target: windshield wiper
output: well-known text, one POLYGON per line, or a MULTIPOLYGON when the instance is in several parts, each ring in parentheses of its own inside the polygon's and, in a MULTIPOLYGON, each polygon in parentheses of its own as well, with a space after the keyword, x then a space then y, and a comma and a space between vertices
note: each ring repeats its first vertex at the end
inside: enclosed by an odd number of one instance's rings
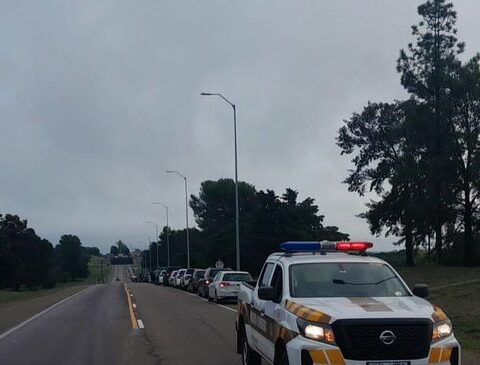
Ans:
POLYGON ((397 278, 395 277, 397 276, 393 276, 385 279, 383 279, 377 282, 369 283, 368 282, 364 283, 356 283, 345 281, 341 279, 334 279, 331 281, 335 284, 346 285, 359 285, 357 286, 366 285, 378 285, 389 280, 397 278))

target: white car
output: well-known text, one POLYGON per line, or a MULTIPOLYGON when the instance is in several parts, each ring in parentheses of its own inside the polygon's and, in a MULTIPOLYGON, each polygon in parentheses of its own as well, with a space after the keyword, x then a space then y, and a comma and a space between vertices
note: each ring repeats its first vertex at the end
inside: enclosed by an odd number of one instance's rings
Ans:
POLYGON ((238 294, 240 290, 240 285, 242 282, 249 281, 253 280, 251 275, 247 272, 243 271, 219 271, 208 288, 208 300, 210 301, 214 300, 218 303, 224 300, 237 300, 238 294))
POLYGON ((174 270, 168 278, 168 285, 170 286, 174 286, 176 275, 177 277, 178 270, 174 270))
POLYGON ((173 286, 176 288, 180 288, 182 283, 183 276, 184 276, 187 269, 182 269, 178 271, 176 276, 174 280, 173 286))

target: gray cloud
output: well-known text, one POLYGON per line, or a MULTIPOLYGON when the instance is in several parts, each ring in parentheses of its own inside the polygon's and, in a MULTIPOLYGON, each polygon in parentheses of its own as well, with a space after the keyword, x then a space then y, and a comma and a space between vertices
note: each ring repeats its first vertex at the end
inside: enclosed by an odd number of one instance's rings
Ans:
MULTIPOLYGON (((172 227, 180 228, 184 225, 182 180, 163 172, 169 168, 181 170, 189 176, 190 193, 197 193, 200 181, 233 175, 233 134, 230 108, 220 100, 199 97, 200 91, 221 91, 238 105, 240 178, 250 182, 260 189, 273 188, 280 194, 286 186, 300 190, 301 197, 314 196, 329 224, 338 225, 355 238, 371 238, 366 223, 354 216, 362 211, 365 200, 348 191, 342 181, 349 166, 348 158, 340 157, 334 139, 342 121, 370 100, 391 100, 405 96, 394 68, 399 49, 411 41, 409 26, 417 21, 416 10, 419 1, 225 1, 66 1, 18 2, 13 0, 0 2, 0 207, 3 212, 14 212, 28 218, 39 233, 56 243, 61 233, 76 233, 87 243, 105 248, 119 238, 142 246, 152 228, 143 222, 152 219, 164 224, 163 210, 151 204, 157 199, 171 206, 172 227)), ((475 0, 464 0, 456 4, 459 15, 459 36, 467 41, 468 54, 480 49, 477 21, 480 6, 475 0)), ((383 249, 391 240, 378 239, 383 249)))

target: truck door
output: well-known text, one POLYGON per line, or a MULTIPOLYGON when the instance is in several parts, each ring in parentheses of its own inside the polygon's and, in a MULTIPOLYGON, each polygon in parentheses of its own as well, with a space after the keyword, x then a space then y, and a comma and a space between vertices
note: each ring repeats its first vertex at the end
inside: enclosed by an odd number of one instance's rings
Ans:
POLYGON ((275 296, 272 301, 264 301, 264 319, 267 325, 266 337, 266 341, 263 343, 265 347, 261 350, 272 363, 274 362, 275 344, 277 339, 278 325, 282 323, 285 319, 282 316, 284 312, 282 311, 281 304, 283 297, 283 272, 281 264, 277 264, 274 269, 272 276, 268 285, 274 288, 275 296))
POLYGON ((251 325, 253 330, 251 335, 252 339, 252 347, 262 355, 268 357, 267 351, 269 342, 267 338, 267 322, 265 318, 265 301, 258 298, 258 288, 268 286, 276 264, 270 262, 266 262, 263 268, 259 279, 258 284, 253 293, 253 301, 250 315, 251 325))

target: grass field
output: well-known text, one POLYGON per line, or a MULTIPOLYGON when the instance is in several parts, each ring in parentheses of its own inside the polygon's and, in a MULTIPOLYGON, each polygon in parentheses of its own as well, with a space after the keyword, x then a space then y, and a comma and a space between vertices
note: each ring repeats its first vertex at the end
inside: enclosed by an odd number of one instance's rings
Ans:
MULTIPOLYGON (((72 286, 101 283, 101 257, 92 256, 89 262, 89 276, 86 278, 76 280, 72 282, 62 283, 57 283, 56 287, 51 289, 41 289, 34 291, 25 289, 20 291, 0 290, 0 304, 16 301, 23 301, 32 299, 53 293, 72 286)), ((104 274, 104 278, 108 278, 110 274, 110 265, 105 264, 107 262, 104 258, 103 268, 104 274)))
POLYGON ((428 300, 442 308, 447 314, 453 323, 455 333, 464 348, 473 352, 480 353, 480 267, 471 268, 457 267, 449 267, 434 265, 424 265, 412 268, 400 267, 397 269, 410 287, 417 283, 424 283, 429 285, 431 294, 428 300), (468 282, 463 285, 462 282, 468 282))

